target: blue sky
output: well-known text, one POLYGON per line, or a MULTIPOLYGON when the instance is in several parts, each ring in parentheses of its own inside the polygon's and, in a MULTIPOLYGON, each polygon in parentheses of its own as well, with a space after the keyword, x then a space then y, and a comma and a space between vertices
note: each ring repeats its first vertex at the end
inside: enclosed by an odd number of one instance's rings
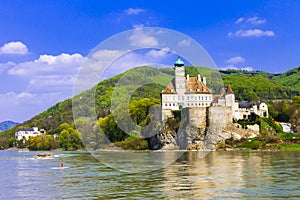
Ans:
POLYGON ((12 120, 21 122, 27 120, 56 103, 72 96, 74 81, 80 65, 91 51, 101 42, 114 35, 127 30, 139 27, 161 27, 175 30, 188 35, 203 46, 220 69, 232 68, 254 70, 261 70, 274 73, 280 73, 300 65, 300 1, 257 1, 253 0, 249 1, 180 1, 176 0, 170 1, 146 0, 132 1, 93 1, 77 0, 63 1, 12 0, 0 2, 0 121, 12 120))

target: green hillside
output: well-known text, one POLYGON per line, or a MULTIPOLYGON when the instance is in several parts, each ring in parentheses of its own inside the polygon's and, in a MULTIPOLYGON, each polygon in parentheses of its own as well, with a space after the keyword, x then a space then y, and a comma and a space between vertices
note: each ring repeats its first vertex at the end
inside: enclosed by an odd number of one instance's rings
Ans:
POLYGON ((300 67, 298 67, 278 75, 276 75, 271 79, 278 84, 285 86, 287 86, 295 90, 296 90, 300 91, 300 67))
MULTIPOLYGON (((131 103, 131 108, 139 109, 139 106, 147 109, 151 105, 160 102, 160 91, 172 80, 174 73, 173 68, 167 68, 159 69, 144 66, 132 69, 124 73, 100 82, 95 87, 80 94, 71 99, 66 100, 53 106, 29 120, 0 134, 0 145, 4 146, 9 138, 13 136, 16 130, 21 127, 30 127, 35 126, 46 129, 49 134, 59 134, 60 130, 59 126, 64 123, 73 124, 73 110, 82 114, 82 118, 76 119, 87 123, 91 120, 90 114, 96 112, 98 124, 113 123, 111 116, 111 98, 117 87, 118 93, 113 101, 117 103, 129 98, 131 103), (97 107, 93 107, 95 101, 97 107), (131 89, 134 92, 130 93, 131 89)), ((186 73, 192 76, 197 76, 198 72, 207 77, 207 84, 214 91, 218 92, 223 85, 224 80, 224 86, 231 85, 236 96, 240 100, 246 100, 250 101, 274 99, 291 99, 294 95, 299 95, 300 88, 298 76, 300 78, 299 68, 294 69, 279 75, 275 75, 264 72, 250 72, 233 70, 219 71, 203 67, 186 67, 186 73)), ((147 123, 145 117, 148 113, 143 111, 135 112, 131 111, 131 117, 138 121, 141 125, 147 123)), ((122 112, 124 108, 117 108, 122 112)), ((133 127, 133 129, 138 129, 138 127, 133 127)))

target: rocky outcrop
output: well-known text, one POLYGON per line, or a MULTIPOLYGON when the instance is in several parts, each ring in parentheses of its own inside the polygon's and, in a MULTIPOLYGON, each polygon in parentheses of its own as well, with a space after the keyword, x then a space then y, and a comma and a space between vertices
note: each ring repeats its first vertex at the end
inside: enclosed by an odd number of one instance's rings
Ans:
POLYGON ((150 126, 147 134, 157 132, 148 138, 150 148, 154 150, 159 149, 182 149, 206 151, 212 151, 217 149, 217 145, 223 142, 227 139, 239 140, 242 138, 247 138, 256 137, 260 132, 250 129, 243 129, 237 124, 233 124, 231 121, 231 107, 212 107, 208 108, 191 108, 183 110, 181 119, 177 123, 178 127, 176 130, 175 119, 171 119, 168 121, 155 126, 150 126))

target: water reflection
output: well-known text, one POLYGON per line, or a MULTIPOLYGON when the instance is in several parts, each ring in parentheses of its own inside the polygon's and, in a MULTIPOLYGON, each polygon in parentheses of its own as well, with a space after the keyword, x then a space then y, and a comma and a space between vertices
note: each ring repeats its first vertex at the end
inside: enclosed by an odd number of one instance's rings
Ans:
MULTIPOLYGON (((269 198, 275 198, 300 197, 299 189, 300 185, 298 181, 300 174, 298 166, 299 158, 294 161, 293 153, 286 153, 274 152, 270 153, 266 152, 212 152, 203 159, 198 159, 201 152, 188 152, 170 166, 164 169, 164 196, 168 198, 189 198, 193 199, 214 198, 220 199, 229 198, 248 198, 252 197, 269 198), (282 174, 288 175, 282 178, 282 174)), ((299 152, 294 154, 299 156, 299 152)))
MULTIPOLYGON (((255 198, 270 198, 274 199, 285 198, 295 199, 300 197, 300 185, 299 181, 300 173, 299 167, 300 159, 300 152, 212 152, 205 156, 202 152, 186 152, 174 162, 164 166, 158 170, 146 171, 138 173, 127 173, 108 166, 86 152, 61 152, 63 156, 50 160, 38 160, 32 159, 34 152, 23 153, 13 152, 3 152, 9 155, 2 158, 0 154, 1 182, 2 187, 0 199, 126 199, 209 199, 240 198, 244 199, 255 198), (61 170, 58 165, 63 162, 67 168, 61 170)), ((159 152, 158 156, 159 160, 167 160, 177 155, 167 152, 159 152)), ((139 164, 151 166, 152 162, 143 159, 148 156, 141 153, 139 164)), ((117 163, 127 168, 128 163, 123 162, 117 163)), ((109 151, 104 157, 109 157, 109 151)), ((130 167, 145 167, 136 165, 130 167)))

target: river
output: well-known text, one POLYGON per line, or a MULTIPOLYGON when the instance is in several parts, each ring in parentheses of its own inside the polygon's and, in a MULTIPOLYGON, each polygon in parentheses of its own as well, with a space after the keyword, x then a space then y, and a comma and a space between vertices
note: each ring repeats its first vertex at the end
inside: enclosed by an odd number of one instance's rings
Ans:
MULTIPOLYGON (((96 159, 87 151, 70 152, 54 151, 55 157, 51 159, 36 159, 32 157, 40 152, 5 151, 0 151, 0 199, 127 199, 233 199, 237 198, 246 199, 270 199, 279 199, 283 198, 300 199, 300 152, 243 152, 239 151, 217 152, 211 152, 206 155, 200 152, 182 152, 175 161, 151 170, 151 163, 145 171, 137 172, 133 171, 127 172, 118 170, 109 165, 96 159), (60 163, 64 163, 65 167, 61 168, 60 163)), ((167 158, 174 157, 173 152, 158 152, 157 155, 167 158)), ((146 152, 140 152, 136 159, 145 160, 146 152)), ((104 152, 114 158, 114 154, 122 155, 122 152, 104 152)), ((124 160, 118 164, 123 165, 129 164, 124 160)), ((145 167, 136 165, 136 169, 145 167)))

